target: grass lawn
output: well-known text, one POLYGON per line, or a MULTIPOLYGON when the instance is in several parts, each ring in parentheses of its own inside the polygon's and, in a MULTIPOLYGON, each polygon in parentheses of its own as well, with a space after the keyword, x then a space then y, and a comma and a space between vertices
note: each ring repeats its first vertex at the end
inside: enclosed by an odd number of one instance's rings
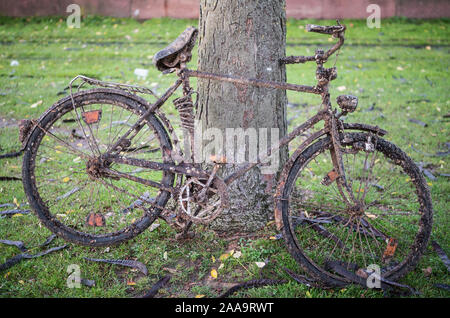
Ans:
MULTIPOLYGON (((157 297, 215 297, 234 283, 262 277, 287 278, 281 267, 302 273, 281 240, 270 239, 278 233, 272 223, 252 236, 233 239, 220 237, 203 226, 196 226, 196 237, 184 244, 175 239, 175 231, 160 220, 161 225, 153 231, 146 231, 127 243, 107 248, 90 248, 69 244, 67 248, 39 258, 26 260, 0 273, 0 297, 131 297, 142 294, 160 278, 169 273, 173 276, 169 285, 160 291, 157 297), (131 268, 85 261, 83 257, 117 259, 135 259, 147 265, 149 273, 146 277, 131 268), (66 281, 68 276, 67 269, 70 264, 79 264, 82 278, 95 280, 95 287, 67 288, 66 281), (241 258, 226 257, 230 250, 241 252, 241 258), (256 264, 268 259, 270 263, 261 270, 256 264), (218 274, 214 280, 210 274, 214 268, 218 274)), ((448 180, 450 156, 435 156, 436 152, 449 152, 450 78, 449 74, 450 20, 415 20, 397 19, 382 20, 381 29, 368 29, 364 20, 347 20, 346 44, 341 50, 337 64, 339 78, 332 83, 331 93, 334 98, 342 93, 359 96, 359 109, 347 121, 373 124, 389 130, 387 139, 406 151, 413 160, 428 168, 436 178, 427 180, 432 196, 434 208, 434 224, 432 236, 450 255, 449 221, 448 210, 450 188, 448 180), (416 119, 427 124, 425 128, 409 119, 416 119)), ((153 55, 181 33, 187 26, 198 24, 195 20, 152 19, 141 23, 131 19, 122 19, 91 17, 84 19, 80 29, 68 28, 64 19, 56 18, 11 19, 2 17, 0 23, 0 154, 19 149, 17 121, 24 118, 36 118, 46 109, 65 95, 64 89, 72 78, 79 74, 106 80, 148 86, 162 94, 175 79, 174 75, 162 75, 152 64, 153 55), (147 79, 138 79, 134 73, 135 68, 149 69, 147 79)), ((354 286, 331 290, 310 288, 290 280, 287 284, 239 291, 233 297, 383 297, 383 293, 354 286)), ((422 293, 418 297, 448 297, 450 292, 434 287, 436 283, 450 284, 448 272, 430 245, 416 269, 400 280, 422 293), (423 272, 430 267, 431 273, 423 272)), ((23 241, 27 247, 38 246, 51 234, 33 214, 19 215, 0 219, 0 239, 23 241)), ((326 36, 306 33, 306 23, 330 24, 334 21, 287 20, 287 55, 312 55, 317 47, 325 47, 331 44, 326 36)), ((315 96, 289 92, 288 119, 290 130, 316 112, 320 100, 315 96)), ((26 209, 27 201, 20 181, 0 181, 0 204, 12 204, 26 209)), ((311 85, 315 82, 315 65, 288 65, 288 82, 311 85)), ((22 161, 20 157, 0 160, 0 176, 21 176, 22 161)), ((0 264, 19 253, 16 247, 0 244, 0 264)), ((176 114, 173 105, 168 102, 164 107, 170 119, 176 114)), ((63 239, 56 239, 50 247, 64 244, 63 239)), ((197 55, 195 50, 191 68, 195 65, 197 55)), ((29 253, 36 253, 41 250, 36 248, 29 253)))

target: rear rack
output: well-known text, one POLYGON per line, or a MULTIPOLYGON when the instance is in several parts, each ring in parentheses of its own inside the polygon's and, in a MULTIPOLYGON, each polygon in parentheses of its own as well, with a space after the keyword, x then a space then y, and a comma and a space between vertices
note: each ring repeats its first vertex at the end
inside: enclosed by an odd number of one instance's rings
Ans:
POLYGON ((69 86, 70 92, 72 96, 72 90, 76 81, 79 80, 82 82, 76 86, 78 92, 85 84, 89 84, 89 85, 108 88, 112 88, 126 91, 132 93, 137 93, 151 95, 158 99, 159 97, 152 90, 146 87, 139 86, 113 82, 100 81, 100 80, 87 77, 83 75, 78 75, 70 81, 69 86))

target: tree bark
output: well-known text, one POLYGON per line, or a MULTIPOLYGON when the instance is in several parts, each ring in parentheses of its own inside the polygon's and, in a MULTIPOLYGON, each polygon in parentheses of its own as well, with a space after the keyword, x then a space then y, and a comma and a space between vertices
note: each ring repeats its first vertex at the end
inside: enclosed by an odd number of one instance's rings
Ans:
MULTIPOLYGON (((286 30, 285 1, 261 0, 200 0, 199 36, 199 70, 207 72, 284 82, 286 78, 285 67, 279 63, 279 59, 285 56, 286 30)), ((259 135, 266 132, 260 128, 266 128, 269 133, 273 127, 279 129, 279 139, 286 134, 286 93, 282 90, 262 88, 210 80, 198 79, 198 104, 197 119, 201 122, 203 130, 214 127, 222 130, 224 139, 222 143, 226 145, 226 128, 254 128, 259 135)), ((250 232, 265 226, 273 213, 271 190, 274 175, 263 175, 257 166, 231 185, 228 194, 230 201, 230 207, 222 212, 221 216, 212 223, 212 227, 218 231, 235 232, 250 232)), ((279 164, 276 168, 280 169, 287 157, 287 147, 279 151, 279 164)), ((236 169, 236 165, 227 164, 223 172, 224 178, 236 169)), ((267 132, 269 144, 271 140, 267 132)))

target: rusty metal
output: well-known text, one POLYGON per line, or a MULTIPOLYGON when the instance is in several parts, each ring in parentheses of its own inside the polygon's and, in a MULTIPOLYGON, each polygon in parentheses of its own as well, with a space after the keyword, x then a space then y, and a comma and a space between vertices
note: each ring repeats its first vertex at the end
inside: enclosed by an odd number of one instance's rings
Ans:
POLYGON ((101 119, 102 111, 100 110, 92 110, 94 111, 82 112, 82 117, 85 123, 89 125, 91 124, 98 123, 101 119))
MULTIPOLYGON (((314 56, 291 56, 280 59, 280 64, 290 64, 312 62, 316 63, 315 85, 302 85, 193 70, 187 68, 198 33, 197 29, 189 27, 170 45, 156 54, 154 60, 156 67, 165 74, 175 72, 177 79, 162 96, 158 96, 149 88, 97 80, 80 75, 69 83, 70 95, 59 103, 69 103, 76 115, 71 121, 78 124, 80 131, 72 130, 71 136, 91 147, 92 155, 87 155, 64 140, 53 135, 56 143, 69 149, 85 160, 86 167, 82 169, 90 179, 136 200, 130 206, 141 208, 145 214, 123 230, 104 235, 68 231, 63 223, 55 223, 51 215, 38 211, 38 215, 50 229, 67 240, 91 246, 98 246, 118 243, 138 235, 160 216, 179 232, 177 237, 188 238, 191 224, 207 224, 216 218, 228 204, 228 185, 236 181, 248 171, 268 159, 269 153, 256 162, 240 165, 234 173, 223 179, 218 174, 220 167, 228 161, 226 157, 215 157, 210 159, 214 164, 207 169, 196 163, 192 163, 194 158, 194 121, 197 109, 192 97, 196 92, 190 85, 190 77, 229 83, 274 89, 289 90, 320 95, 322 102, 318 112, 285 136, 267 152, 272 153, 308 131, 315 129, 299 146, 285 164, 280 174, 274 197, 275 203, 275 223, 278 230, 282 229, 290 252, 307 270, 325 282, 340 286, 350 281, 359 282, 358 276, 352 272, 351 280, 347 268, 332 267, 342 278, 317 274, 316 267, 312 270, 307 260, 300 261, 293 246, 299 244, 297 237, 288 232, 292 226, 285 211, 289 203, 289 179, 289 174, 310 150, 318 149, 331 155, 332 168, 322 180, 322 184, 327 186, 336 183, 338 200, 345 202, 342 215, 315 210, 298 221, 344 250, 346 242, 328 230, 324 224, 334 223, 356 233, 374 239, 381 239, 388 244, 381 258, 386 263, 393 258, 398 243, 371 224, 372 220, 364 220, 365 208, 361 202, 365 199, 370 178, 365 179, 364 188, 356 197, 348 181, 342 156, 360 151, 376 152, 379 138, 388 132, 378 127, 359 123, 344 123, 341 117, 356 110, 358 101, 355 96, 343 95, 337 97, 336 102, 341 109, 340 113, 332 105, 329 90, 330 82, 338 77, 337 67, 323 67, 329 58, 336 53, 336 61, 340 49, 344 42, 345 27, 338 22, 336 26, 307 25, 307 31, 331 35, 338 41, 328 50, 316 50, 314 56), (104 149, 99 146, 90 125, 101 122, 101 110, 84 111, 85 99, 76 100, 87 86, 101 87, 89 92, 98 100, 97 94, 121 95, 110 101, 114 105, 119 100, 141 105, 136 113, 138 118, 134 123, 128 123, 124 133, 119 132, 104 149), (150 115, 157 124, 152 129, 163 133, 156 134, 161 145, 162 162, 126 157, 140 146, 132 148, 132 141, 149 121, 150 115), (181 86, 182 96, 173 100, 181 122, 181 128, 187 133, 184 137, 190 141, 190 154, 184 154, 174 127, 161 108, 181 86), (164 178, 159 182, 137 177, 131 172, 119 172, 114 169, 115 164, 163 172, 164 178), (131 188, 119 187, 111 181, 120 179, 127 180, 157 189, 157 194, 162 200, 154 200, 144 193, 136 195, 131 188), (135 94, 146 94, 157 100, 150 103, 135 94), (175 207, 166 207, 170 195, 174 199, 175 207), (364 134, 351 133, 347 130, 369 132, 364 134), (320 123, 324 124, 321 130, 315 126, 320 123), (318 217, 318 213, 330 213, 318 217)), ((423 253, 431 230, 432 205, 429 192, 420 176, 411 180, 418 190, 423 216, 419 224, 421 233, 410 249, 415 253, 408 262, 417 263, 418 258, 416 254, 423 253)), ((51 134, 49 121, 44 120, 58 109, 53 105, 38 119, 21 122, 20 137, 22 148, 28 156, 40 146, 35 144, 38 133, 51 134)), ((415 171, 410 160, 395 147, 384 146, 390 149, 388 158, 396 162, 410 175, 415 171)), ((28 197, 33 198, 38 191, 33 180, 34 164, 31 159, 23 174, 24 184, 28 197)), ((84 221, 91 227, 107 226, 103 213, 91 212, 84 221)), ((397 272, 388 272, 387 277, 394 279, 405 272, 405 267, 397 272)), ((278 282, 257 280, 243 286, 263 284, 270 285, 278 282)), ((78 191, 76 186, 57 198, 65 198, 78 191)), ((38 201, 32 209, 42 209, 38 201)))
MULTIPOLYGON (((69 84, 72 106, 77 115, 75 119, 83 129, 80 120, 87 122, 87 130, 91 129, 89 124, 99 122, 102 114, 98 111, 85 112, 82 107, 79 114, 76 109, 73 88, 79 91, 88 85, 103 87, 119 92, 127 97, 132 98, 139 93, 153 96, 157 100, 152 103, 145 104, 145 110, 139 113, 138 120, 130 125, 125 132, 112 142, 105 151, 100 151, 95 139, 88 136, 83 128, 84 139, 97 155, 87 158, 86 171, 90 178, 97 180, 105 186, 140 200, 152 208, 147 210, 147 214, 168 215, 174 211, 124 189, 119 188, 106 179, 125 179, 167 192, 174 198, 178 205, 177 214, 184 234, 192 223, 209 223, 228 205, 227 186, 240 178, 243 174, 267 159, 268 154, 255 163, 242 164, 233 174, 223 179, 216 174, 221 164, 228 162, 226 157, 214 158, 214 168, 205 169, 197 164, 193 164, 194 124, 196 105, 193 101, 194 91, 188 82, 191 77, 223 82, 274 89, 289 90, 320 95, 322 102, 319 112, 307 120, 281 139, 277 145, 273 145, 269 153, 287 145, 306 131, 314 128, 318 123, 323 122, 324 127, 308 136, 295 151, 286 163, 280 175, 275 197, 275 221, 278 229, 283 228, 282 207, 288 199, 282 191, 287 176, 295 161, 305 149, 325 136, 331 141, 326 150, 330 152, 333 168, 322 181, 326 184, 336 183, 340 195, 347 206, 349 217, 358 217, 363 213, 346 178, 346 174, 342 160, 343 144, 348 144, 344 130, 366 131, 375 136, 382 136, 388 132, 377 127, 356 123, 344 123, 340 117, 355 110, 357 106, 357 98, 349 95, 339 96, 336 101, 342 110, 339 114, 332 106, 329 91, 329 83, 338 77, 336 67, 325 68, 324 65, 332 55, 338 51, 344 43, 345 26, 339 24, 325 27, 313 25, 306 26, 308 31, 331 35, 339 41, 326 51, 317 49, 313 56, 293 56, 282 58, 279 63, 288 64, 314 62, 316 66, 316 85, 302 85, 242 77, 226 74, 218 74, 188 69, 186 65, 192 57, 191 51, 194 46, 198 31, 194 28, 188 28, 170 45, 155 55, 154 61, 157 68, 164 73, 175 72, 177 80, 160 98, 151 90, 144 87, 101 81, 83 76, 76 76, 69 84), (127 157, 131 141, 143 128, 147 117, 154 114, 162 123, 170 136, 171 146, 162 148, 163 163, 147 160, 127 157), (181 127, 188 132, 187 137, 191 142, 191 157, 181 151, 180 143, 174 128, 160 107, 182 86, 182 96, 173 100, 181 121, 181 127), (168 186, 158 182, 137 177, 129 173, 119 172, 111 168, 111 164, 119 164, 169 173, 177 176, 176 184, 168 186)), ((40 124, 42 118, 46 117, 47 111, 36 123, 29 121, 24 123, 24 131, 21 138, 25 144, 34 130, 39 128, 46 131, 40 124)), ((354 229, 358 231, 372 231, 373 236, 381 237, 385 235, 368 224, 364 229, 354 229)), ((333 240, 335 239, 324 230, 320 225, 314 224, 315 230, 333 240)), ((65 141, 59 140, 59 144, 69 146, 65 141)), ((346 222, 353 226, 351 222, 342 218, 340 222, 346 222)), ((370 140, 364 143, 371 144, 370 140)))
POLYGON ((224 82, 261 87, 276 89, 287 90, 316 94, 320 94, 323 92, 317 87, 285 83, 270 81, 259 79, 247 78, 229 75, 223 75, 212 73, 195 70, 191 70, 185 69, 184 71, 188 76, 193 77, 224 82))

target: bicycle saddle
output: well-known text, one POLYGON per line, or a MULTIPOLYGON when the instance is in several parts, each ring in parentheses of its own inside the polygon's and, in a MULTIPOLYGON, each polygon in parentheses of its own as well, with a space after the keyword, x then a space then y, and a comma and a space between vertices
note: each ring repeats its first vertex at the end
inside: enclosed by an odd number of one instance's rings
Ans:
POLYGON ((191 58, 191 50, 193 49, 198 34, 198 30, 194 27, 189 27, 184 31, 170 44, 165 48, 156 53, 153 59, 153 61, 158 70, 163 72, 168 70, 172 68, 180 68, 180 64, 188 62, 191 58))

